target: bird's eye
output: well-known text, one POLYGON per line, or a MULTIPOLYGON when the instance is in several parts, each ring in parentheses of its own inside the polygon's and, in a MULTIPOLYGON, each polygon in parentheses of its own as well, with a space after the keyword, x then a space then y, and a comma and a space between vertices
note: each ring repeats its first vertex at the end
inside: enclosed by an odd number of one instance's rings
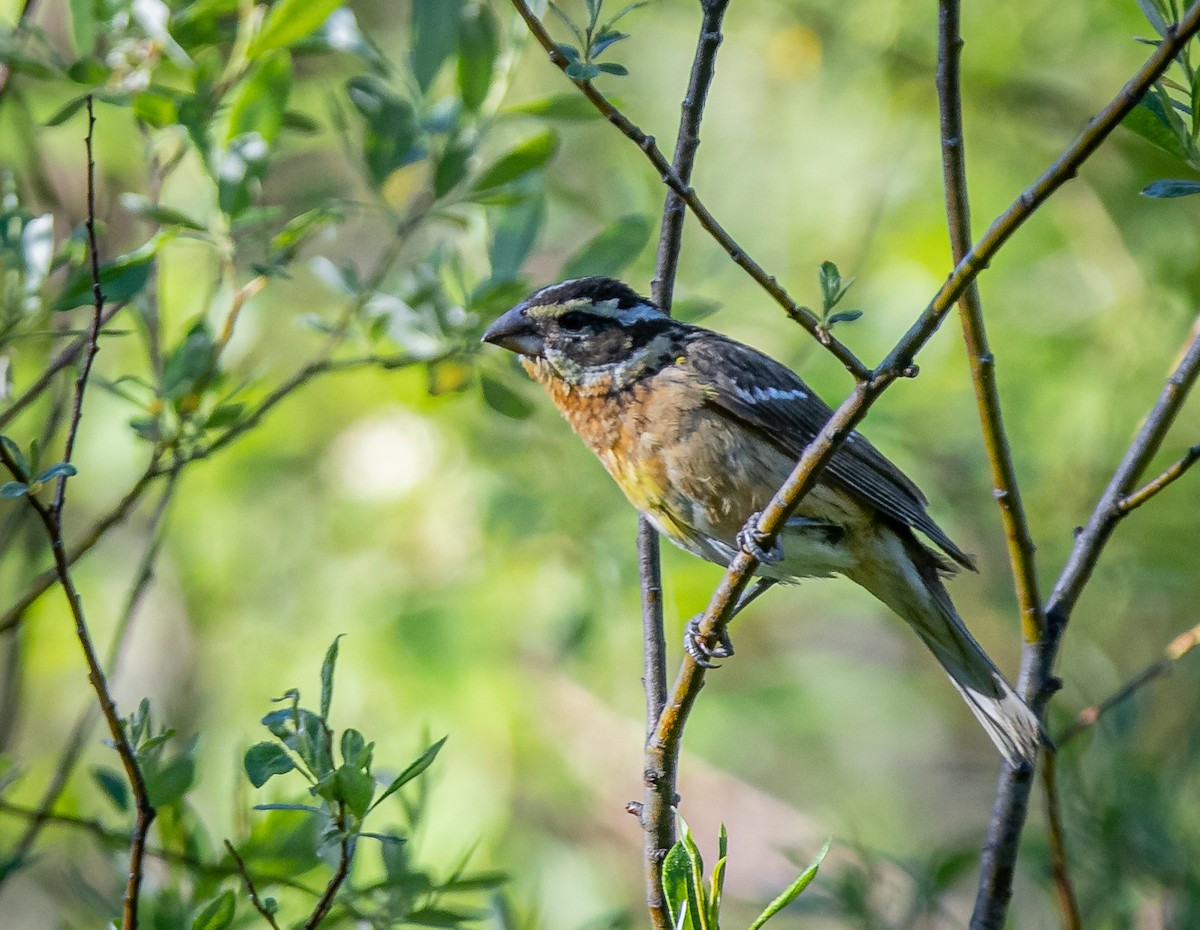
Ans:
POLYGON ((589 323, 591 319, 589 315, 581 311, 569 311, 561 316, 558 320, 559 328, 568 331, 579 331, 585 328, 589 323))

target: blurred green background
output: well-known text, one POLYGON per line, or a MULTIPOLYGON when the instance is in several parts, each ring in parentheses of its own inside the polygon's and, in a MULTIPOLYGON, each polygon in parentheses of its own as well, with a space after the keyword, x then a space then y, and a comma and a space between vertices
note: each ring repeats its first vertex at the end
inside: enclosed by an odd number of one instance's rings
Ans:
MULTIPOLYGON (((213 838, 237 834, 251 804, 287 793, 249 790, 239 769, 270 699, 295 686, 313 693, 324 648, 343 632, 334 719, 377 740, 377 765, 399 769, 432 737, 451 736, 435 770, 421 845, 432 862, 450 864, 477 843, 473 864, 510 871, 509 898, 533 926, 643 926, 639 829, 623 804, 640 796, 642 700, 634 514, 599 466, 510 359, 473 345, 501 304, 463 302, 455 287, 487 280, 498 229, 527 222, 537 234, 516 283, 529 289, 559 278, 569 258, 614 220, 639 214, 655 231, 664 188, 641 154, 602 120, 515 118, 505 108, 572 89, 499 0, 500 58, 471 163, 485 165, 534 132, 557 132, 558 154, 507 202, 461 204, 457 221, 422 225, 370 305, 386 319, 376 349, 455 349, 452 361, 394 371, 360 370, 317 377, 226 450, 186 467, 168 514, 162 553, 113 680, 123 712, 144 696, 183 737, 200 736, 194 809, 213 838)), ((835 851, 805 901, 778 926, 962 927, 1000 760, 942 674, 905 627, 857 587, 834 580, 771 593, 736 623, 737 657, 711 676, 686 733, 681 807, 707 852, 722 820, 730 832, 729 925, 753 916, 832 833, 835 851)), ((693 184, 738 242, 804 303, 818 302, 816 267, 827 258, 856 280, 847 302, 866 314, 839 334, 871 363, 891 347, 949 273, 934 87, 936 8, 890 0, 736 0, 731 7, 693 184)), ((1193 324, 1200 301, 1200 213, 1195 199, 1147 200, 1142 187, 1188 170, 1123 129, 1009 244, 980 284, 1045 594, 1193 324)), ((1088 927, 1200 927, 1200 664, 1193 656, 1068 748, 1059 764, 1069 846, 1088 927)), ((303 318, 333 319, 348 300, 328 285, 330 262, 368 273, 401 213, 429 183, 435 159, 417 156, 372 184, 362 174, 361 120, 345 94, 368 55, 339 50, 295 55, 288 106, 314 122, 308 134, 280 133, 255 203, 281 206, 284 220, 329 199, 384 203, 322 228, 245 308, 223 359, 225 386, 252 403, 313 355, 323 339, 303 318)), ((977 235, 1064 147, 1144 59, 1150 29, 1136 3, 1018 3, 964 9, 966 151, 977 235)), ((1016 674, 1020 641, 1014 597, 956 320, 951 318, 920 357, 921 377, 897 384, 874 409, 863 431, 926 489, 935 516, 980 564, 950 586, 959 610, 1004 670, 1016 674)), ((1109 694, 1200 618, 1200 479, 1191 477, 1126 520, 1109 546, 1068 632, 1050 730, 1109 694)), ((90 691, 60 592, 41 597, 3 644, 3 753, 22 772, 4 798, 34 804, 90 691)), ((203 313, 218 329, 233 293, 264 259, 262 234, 232 232, 197 155, 188 152, 163 187, 161 200, 223 235, 174 239, 160 249, 151 286, 169 346, 203 313)), ((0 160, 8 188, 33 215, 52 213, 58 243, 84 218, 82 116, 44 125, 82 87, 25 69, 15 72, 0 108, 0 160)), ((706 322, 791 364, 833 404, 851 387, 848 377, 688 220, 676 299, 720 302, 706 322)), ((700 15, 697 2, 657 0, 621 22, 631 36, 607 54, 631 73, 597 83, 670 152, 700 15)), ((54 826, 0 896, 6 928, 92 927, 120 893, 108 855, 54 826)), ((122 206, 121 193, 148 194, 147 152, 185 144, 171 127, 140 129, 128 104, 97 103, 96 142, 102 255, 111 257, 140 245, 156 228, 122 206)), ((149 444, 128 426, 138 409, 97 387, 88 396, 68 505, 69 533, 107 511, 146 465, 149 444)), ((392 66, 383 79, 431 121, 458 91, 453 56, 424 89, 413 87, 409 4, 350 2, 360 32, 392 66)), ((152 499, 78 564, 77 576, 98 641, 106 645, 147 539, 152 499)), ((1040 802, 1034 799, 1010 926, 1056 927, 1040 802)), ((667 637, 674 654, 686 619, 705 606, 720 570, 665 550, 667 637)), ((0 501, 0 608, 49 563, 42 538, 9 518, 20 502, 0 501)), ((121 3, 106 3, 96 39, 109 88, 122 81, 113 60, 145 51, 145 24, 121 3)), ((147 373, 144 331, 121 314, 96 363, 101 379, 147 373)), ((86 4, 45 1, 29 17, 64 62, 84 57, 77 20, 86 4)), ((97 732, 58 809, 121 824, 85 771, 112 761, 97 732)), ((40 370, 51 342, 33 335, 0 343, 17 394, 40 370)), ((1181 417, 1155 466, 1164 467, 1200 436, 1196 404, 1181 417)), ((650 241, 621 276, 645 293, 654 270, 650 241)), ((188 71, 159 48, 148 72, 183 88, 188 71)), ((236 24, 237 3, 206 3, 193 23, 236 24)), ((36 409, 5 430, 24 444, 40 430, 36 409)), ((0 849, 19 833, 20 820, 0 815, 0 849)))

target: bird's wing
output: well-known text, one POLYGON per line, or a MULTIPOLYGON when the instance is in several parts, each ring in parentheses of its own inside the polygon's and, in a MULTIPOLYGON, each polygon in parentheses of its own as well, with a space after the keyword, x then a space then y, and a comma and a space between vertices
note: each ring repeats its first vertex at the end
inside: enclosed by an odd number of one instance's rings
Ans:
MULTIPOLYGON (((693 328, 687 342, 687 358, 705 387, 708 402, 758 432, 796 461, 834 413, 797 375, 777 361, 745 345, 700 328, 693 328)), ((952 541, 925 511, 926 499, 916 485, 861 435, 855 431, 833 456, 825 473, 893 520, 923 533, 962 566, 974 569, 973 560, 952 541)))

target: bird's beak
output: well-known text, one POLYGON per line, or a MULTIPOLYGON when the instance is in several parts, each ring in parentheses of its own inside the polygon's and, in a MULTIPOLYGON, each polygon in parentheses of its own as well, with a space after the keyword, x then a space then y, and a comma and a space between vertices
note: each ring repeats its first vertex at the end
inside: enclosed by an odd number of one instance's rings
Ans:
POLYGON ((526 356, 540 356, 543 351, 543 340, 525 312, 525 304, 519 304, 506 312, 492 323, 481 338, 483 342, 492 344, 526 356))

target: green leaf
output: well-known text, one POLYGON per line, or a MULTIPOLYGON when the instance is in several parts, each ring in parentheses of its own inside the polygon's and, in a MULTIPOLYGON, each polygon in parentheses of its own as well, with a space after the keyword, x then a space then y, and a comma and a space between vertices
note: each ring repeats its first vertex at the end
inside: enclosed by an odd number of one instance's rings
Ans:
POLYGON ((267 803, 254 805, 254 810, 265 811, 284 811, 301 812, 317 814, 323 814, 326 812, 318 807, 311 805, 307 805, 295 803, 267 803))
POLYGON ((203 423, 204 429, 218 429, 231 425, 239 420, 245 408, 244 403, 233 403, 221 404, 215 407, 203 423))
POLYGON ((285 51, 278 51, 264 57, 254 65, 247 76, 236 88, 230 109, 225 139, 227 144, 236 137, 256 132, 269 147, 275 143, 282 125, 292 82, 291 56, 285 51))
POLYGON ((474 149, 453 139, 444 149, 434 170, 434 196, 440 199, 456 187, 467 176, 470 157, 474 149))
POLYGON ((259 742, 247 750, 244 760, 244 768, 248 778, 255 788, 260 788, 273 776, 287 773, 295 768, 295 764, 281 745, 271 742, 259 742))
POLYGON ((725 824, 721 823, 719 828, 718 845, 718 860, 714 866, 711 877, 711 885, 709 919, 710 926, 714 928, 719 927, 719 916, 722 899, 726 865, 728 860, 728 837, 725 824))
POLYGON ((1167 24, 1162 12, 1159 8, 1155 0, 1137 0, 1138 4, 1149 23, 1161 37, 1165 37, 1167 33, 1167 24))
POLYGON ((81 55, 89 54, 94 49, 96 37, 98 33, 97 10, 98 5, 96 0, 70 0, 71 19, 75 50, 81 55))
POLYGON ((557 151, 559 143, 558 134, 548 130, 525 140, 502 156, 482 173, 473 186, 473 191, 483 191, 492 189, 511 182, 546 165, 557 151))
POLYGON ((129 192, 120 195, 121 206, 128 212, 163 226, 174 226, 200 232, 208 231, 203 224, 179 210, 151 202, 143 195, 129 192))
POLYGON ((649 217, 638 213, 619 218, 581 248, 564 264, 562 277, 571 278, 593 275, 617 276, 635 260, 645 247, 651 236, 653 225, 649 217))
POLYGON ((535 409, 534 405, 523 396, 500 381, 482 373, 481 378, 482 395, 487 405, 497 412, 507 417, 518 420, 525 419, 532 415, 535 409))
POLYGON ((43 122, 46 127, 53 127, 58 126, 66 122, 84 107, 87 99, 87 95, 81 95, 68 101, 43 122))
POLYGON ((1182 197, 1200 193, 1200 182, 1180 179, 1164 180, 1154 182, 1141 191, 1144 196, 1161 199, 1182 197))
POLYGON ((486 98, 499 49, 498 27, 494 15, 489 7, 478 3, 472 3, 465 9, 459 27, 458 81, 463 104, 469 111, 477 111, 486 98))
POLYGON ((629 38, 628 34, 613 30, 602 32, 596 36, 591 45, 590 54, 593 58, 597 57, 605 50, 612 45, 619 41, 629 38))
POLYGON ((211 378, 216 360, 216 344, 207 321, 202 318, 195 321, 181 342, 173 348, 164 361, 163 384, 167 397, 174 401, 178 401, 193 392, 211 378))
POLYGON ((690 862, 684 844, 678 840, 669 851, 663 862, 661 877, 664 896, 673 927, 679 927, 681 922, 680 917, 687 907, 688 893, 687 887, 690 870, 690 862))
POLYGON ((838 311, 829 316, 825 326, 830 329, 834 324, 844 322, 852 322, 857 320, 863 316, 863 310, 848 310, 838 311))
POLYGON ((464 0, 411 0, 410 60, 413 74, 422 93, 427 91, 436 77, 443 63, 456 50, 464 0))
POLYGON ((76 61, 69 66, 66 72, 67 78, 77 84, 92 86, 104 83, 110 75, 110 70, 101 62, 88 56, 76 61))
POLYGON ((102 766, 93 766, 89 771, 91 778, 118 811, 125 812, 129 810, 130 795, 128 782, 124 775, 111 768, 102 766))
MULTIPOLYGON (((161 236, 157 235, 144 245, 101 266, 99 278, 103 295, 107 302, 126 301, 138 294, 149 280, 151 265, 163 240, 161 236)), ((93 299, 90 266, 78 270, 67 283, 63 291, 53 303, 52 309, 57 312, 67 311, 86 304, 91 304, 93 299)))
POLYGON ((618 63, 607 62, 603 62, 596 65, 599 71, 617 76, 626 76, 630 73, 626 67, 618 63))
POLYGON ((70 477, 77 474, 77 469, 73 464, 65 462, 59 462, 49 467, 34 479, 34 483, 39 483, 44 484, 60 476, 70 477))
POLYGON ((327 720, 330 712, 333 690, 333 679, 339 648, 339 642, 344 634, 339 634, 335 638, 328 649, 323 661, 320 675, 321 681, 320 715, 323 720, 327 720))
POLYGON ((538 191, 523 202, 512 207, 500 211, 489 248, 489 256, 491 264, 491 280, 499 282, 508 281, 518 277, 522 265, 532 249, 546 218, 545 197, 538 191))
POLYGON ((236 897, 233 891, 227 890, 207 904, 199 913, 191 925, 191 930, 226 930, 232 923, 235 917, 236 897))
POLYGON ((8 437, 0 434, 0 442, 13 460, 17 466, 19 473, 17 477, 24 479, 29 477, 30 467, 23 452, 18 444, 8 437))
POLYGON ((364 136, 364 158, 370 176, 375 184, 381 184, 396 169, 420 159, 426 154, 419 144, 419 134, 415 114, 410 104, 396 95, 383 81, 371 76, 356 76, 347 83, 347 92, 351 102, 367 121, 364 136))
POLYGON ((29 493, 29 486, 25 483, 14 481, 10 481, 0 486, 0 499, 15 499, 24 496, 29 493))
POLYGON ((181 801, 195 781, 195 760, 190 750, 176 756, 164 765, 143 765, 148 795, 151 804, 157 808, 173 805, 181 801))
POLYGON ((304 38, 321 26, 328 17, 340 4, 342 0, 278 0, 271 7, 264 20, 261 29, 251 42, 247 53, 251 60, 267 52, 289 46, 304 38))
POLYGON ((825 261, 820 265, 818 278, 823 299, 823 303, 826 313, 832 309, 841 298, 845 291, 839 270, 833 262, 825 261))
POLYGON ((376 807, 406 784, 422 774, 433 762, 448 738, 444 737, 429 747, 396 778, 375 801, 371 808, 376 807))
POLYGON ((349 728, 343 732, 340 746, 344 764, 364 767, 365 760, 359 759, 363 755, 364 749, 368 748, 363 736, 357 729, 349 728))
POLYGON ((595 119, 602 115, 581 93, 564 93, 536 99, 512 106, 504 112, 508 114, 530 116, 543 119, 567 121, 581 121, 595 119))
POLYGON ((463 924, 477 921, 486 916, 483 912, 475 911, 455 910, 430 906, 411 911, 404 919, 405 924, 439 928, 461 928, 463 924))
POLYGON ((340 797, 359 820, 364 818, 371 806, 371 800, 375 790, 375 780, 362 769, 352 765, 342 765, 337 769, 335 777, 337 792, 340 797))
POLYGON ((255 131, 232 138, 221 155, 218 170, 218 203, 222 211, 232 218, 236 218, 247 210, 256 198, 266 169, 269 148, 265 140, 255 131))
POLYGON ((747 930, 758 930, 772 917, 789 904, 804 891, 817 875, 819 867, 828 853, 830 846, 831 840, 827 840, 807 869, 773 901, 771 902, 747 930))
POLYGON ((1176 124, 1180 121, 1172 113, 1170 116, 1160 97, 1154 93, 1148 93, 1122 121, 1123 126, 1157 147, 1185 162, 1189 161, 1191 145, 1190 139, 1186 142, 1182 140, 1176 124))
POLYGON ((703 875, 703 860, 688 825, 681 815, 677 815, 682 836, 682 840, 688 857, 689 871, 687 879, 688 907, 696 930, 708 930, 709 903, 703 875))
POLYGON ((600 74, 602 69, 601 66, 593 63, 580 61, 574 61, 569 63, 565 70, 565 74, 574 81, 583 82, 592 80, 600 74))
POLYGON ((161 129, 179 122, 179 109, 176 99, 172 94, 155 87, 152 87, 135 95, 132 102, 132 107, 135 117, 150 126, 161 129))
POLYGON ((689 297, 674 301, 671 307, 672 316, 683 322, 695 323, 715 314, 722 306, 719 302, 702 298, 689 297))

